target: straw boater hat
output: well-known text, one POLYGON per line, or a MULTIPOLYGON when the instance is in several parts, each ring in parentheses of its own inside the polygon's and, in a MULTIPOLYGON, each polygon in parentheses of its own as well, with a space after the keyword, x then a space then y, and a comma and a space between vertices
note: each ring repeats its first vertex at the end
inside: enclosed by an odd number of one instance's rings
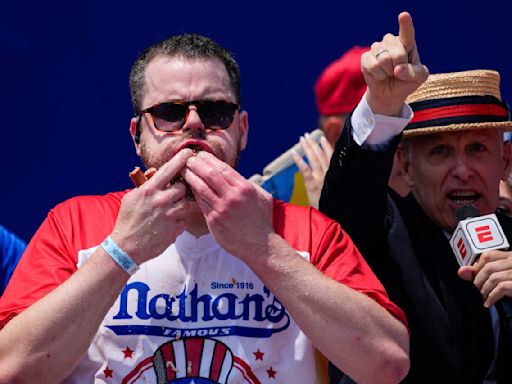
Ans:
POLYGON ((405 129, 403 134, 404 138, 434 133, 475 129, 497 128, 505 130, 512 130, 512 123, 508 106, 502 102, 500 90, 500 77, 498 72, 491 70, 474 70, 468 71, 430 75, 426 81, 413 93, 406 100, 414 112, 414 117, 405 129))

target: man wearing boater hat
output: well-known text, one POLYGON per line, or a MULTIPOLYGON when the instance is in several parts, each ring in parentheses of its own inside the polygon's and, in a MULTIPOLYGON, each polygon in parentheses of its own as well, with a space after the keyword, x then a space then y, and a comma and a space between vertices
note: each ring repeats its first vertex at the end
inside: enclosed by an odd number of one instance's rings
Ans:
MULTIPOLYGON (((508 108, 501 100, 498 72, 481 70, 432 75, 425 81, 429 71, 421 64, 414 36, 414 28, 409 13, 399 15, 399 36, 387 35, 362 57, 362 70, 369 89, 355 110, 336 145, 322 192, 319 209, 341 222, 385 286, 391 298, 405 310, 411 326, 411 369, 404 383, 511 383, 510 346, 510 327, 502 311, 512 294, 512 259, 510 252, 499 250, 484 252, 473 266, 459 267, 448 241, 457 224, 454 214, 458 207, 471 203, 481 215, 494 213, 498 205, 500 179, 507 177, 511 159, 511 144, 503 142, 503 132, 512 129, 508 108), (400 164, 412 192, 404 198, 386 188, 395 149, 403 135, 403 149, 399 154, 400 164)), ((512 239, 512 221, 507 217, 497 214, 508 240, 512 239)))

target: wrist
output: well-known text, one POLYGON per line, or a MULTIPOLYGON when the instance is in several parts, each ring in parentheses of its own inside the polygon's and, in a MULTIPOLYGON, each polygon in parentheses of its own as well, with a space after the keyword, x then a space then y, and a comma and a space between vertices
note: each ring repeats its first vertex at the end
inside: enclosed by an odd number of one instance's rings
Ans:
POLYGON ((103 249, 120 268, 124 270, 127 274, 132 275, 140 268, 135 261, 109 236, 100 244, 103 249))
POLYGON ((379 97, 374 94, 369 90, 367 90, 364 96, 370 108, 373 113, 381 115, 388 116, 400 117, 402 109, 405 103, 405 99, 395 100, 390 100, 390 98, 385 98, 379 97))
POLYGON ((284 250, 292 247, 280 236, 274 232, 272 232, 265 237, 265 240, 248 248, 247 250, 241 258, 251 269, 257 273, 260 272, 269 271, 277 260, 281 260, 280 256, 286 253, 284 250))

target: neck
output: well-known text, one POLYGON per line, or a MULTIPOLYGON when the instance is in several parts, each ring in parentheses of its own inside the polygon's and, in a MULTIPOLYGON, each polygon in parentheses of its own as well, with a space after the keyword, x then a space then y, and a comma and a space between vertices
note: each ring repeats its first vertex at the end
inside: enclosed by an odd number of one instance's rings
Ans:
POLYGON ((198 237, 208 234, 210 232, 203 214, 196 203, 192 203, 187 217, 187 221, 186 230, 197 238, 198 237))

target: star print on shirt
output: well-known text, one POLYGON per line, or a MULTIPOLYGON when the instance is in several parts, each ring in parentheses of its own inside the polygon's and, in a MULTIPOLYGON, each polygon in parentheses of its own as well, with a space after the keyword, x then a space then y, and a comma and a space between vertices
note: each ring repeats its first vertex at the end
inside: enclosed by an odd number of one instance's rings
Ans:
POLYGON ((126 349, 122 350, 123 354, 124 354, 124 358, 132 358, 133 352, 135 351, 131 350, 127 345, 126 349))
POLYGON ((277 372, 272 369, 274 368, 270 367, 267 371, 268 377, 271 378, 275 378, 275 376, 277 372))
POLYGON ((112 378, 113 376, 113 370, 108 368, 108 365, 104 370, 103 372, 106 379, 107 378, 112 378))
POLYGON ((254 351, 253 353, 255 356, 255 360, 259 360, 263 361, 264 353, 262 352, 258 349, 255 353, 254 351))

